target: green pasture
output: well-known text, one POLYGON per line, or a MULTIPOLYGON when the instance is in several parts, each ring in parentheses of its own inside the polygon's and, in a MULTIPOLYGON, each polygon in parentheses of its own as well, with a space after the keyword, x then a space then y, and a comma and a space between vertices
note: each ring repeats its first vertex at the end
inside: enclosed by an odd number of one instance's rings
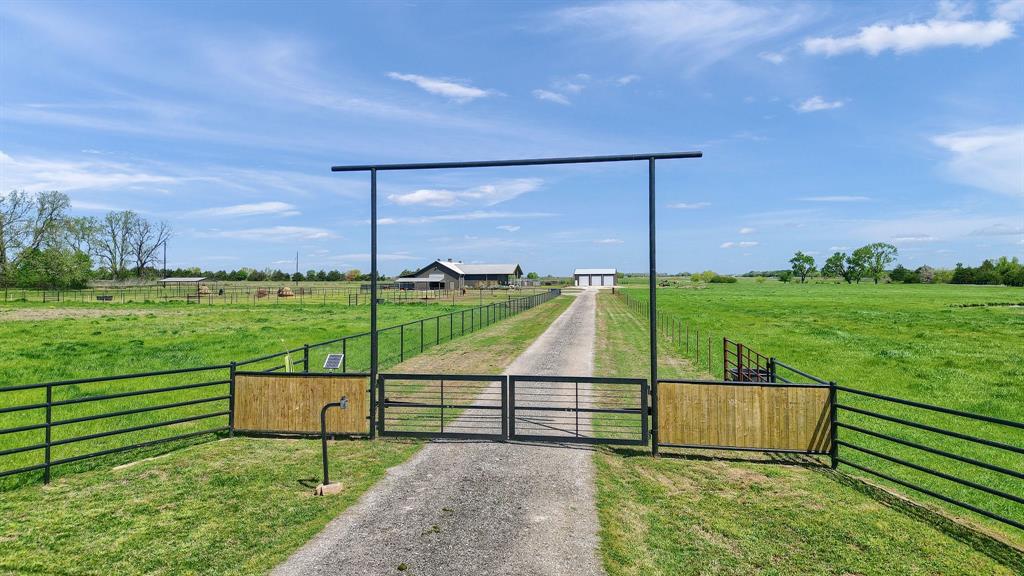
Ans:
MULTIPOLYGON (((706 335, 713 335, 713 377, 721 378, 721 338, 725 336, 809 373, 841 385, 960 410, 1017 421, 1024 421, 1024 307, 1004 305, 1024 301, 1024 289, 994 286, 812 283, 804 284, 744 281, 734 284, 682 284, 658 289, 658 310, 664 317, 685 323, 691 336, 690 355, 695 345, 693 334, 701 330, 701 363, 706 366, 706 335)), ((1019 471, 1022 455, 892 423, 847 411, 840 411, 840 421, 1019 471)), ((1019 479, 842 428, 841 439, 1024 497, 1019 479)), ((866 398, 841 391, 838 402, 1016 446, 1024 446, 1024 431, 866 398)), ((842 457, 1024 522, 1024 508, 1021 504, 843 447, 842 457)), ((686 357, 685 341, 662 343, 662 354, 686 357)), ((647 299, 646 289, 629 287, 623 290, 635 298, 647 299)), ((796 378, 782 370, 780 375, 796 378)))

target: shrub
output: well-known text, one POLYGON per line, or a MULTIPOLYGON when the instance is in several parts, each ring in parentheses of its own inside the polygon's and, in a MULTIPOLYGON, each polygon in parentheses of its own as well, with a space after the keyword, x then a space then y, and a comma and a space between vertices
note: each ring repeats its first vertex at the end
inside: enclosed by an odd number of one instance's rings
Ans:
POLYGON ((715 274, 707 281, 710 283, 737 283, 737 278, 730 276, 726 276, 715 274))

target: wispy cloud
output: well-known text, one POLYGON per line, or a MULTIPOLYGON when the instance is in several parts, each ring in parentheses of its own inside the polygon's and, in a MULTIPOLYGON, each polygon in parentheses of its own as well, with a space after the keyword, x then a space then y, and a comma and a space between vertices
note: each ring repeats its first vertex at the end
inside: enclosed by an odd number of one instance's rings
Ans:
POLYGON ((1024 196, 1024 126, 1002 126, 940 135, 932 138, 932 143, 950 152, 952 156, 947 165, 947 170, 954 179, 975 187, 1013 196, 1024 196))
POLYGON ((938 241, 940 238, 930 235, 909 235, 905 236, 897 236, 892 238, 892 242, 895 244, 904 244, 925 243, 938 241))
POLYGON ((786 58, 785 54, 778 52, 762 52, 757 55, 761 59, 776 65, 779 65, 785 62, 786 58))
POLYGON ((541 89, 536 89, 532 91, 534 97, 540 100, 551 102, 563 105, 570 105, 571 103, 569 99, 565 95, 552 91, 541 89))
POLYGON ((280 242, 303 240, 318 240, 338 237, 337 235, 323 228, 295 226, 275 226, 269 227, 228 230, 213 230, 198 234, 204 237, 215 237, 255 241, 280 242))
POLYGON ((301 214, 293 204, 277 201, 264 202, 207 208, 189 212, 187 215, 193 217, 239 217, 263 215, 270 215, 291 216, 301 214))
POLYGON ((756 229, 751 227, 743 227, 739 229, 738 233, 742 235, 748 235, 753 233, 756 232, 756 229))
POLYGON ((743 3, 727 0, 698 2, 674 1, 605 2, 594 4, 584 4, 558 10, 555 17, 563 26, 584 29, 589 39, 620 41, 642 53, 688 52, 684 65, 694 71, 725 58, 753 44, 788 33, 807 22, 812 15, 807 5, 778 5, 766 3, 743 3))
POLYGON ((450 79, 436 78, 413 74, 404 74, 396 72, 389 72, 388 77, 394 79, 411 83, 429 93, 446 97, 458 103, 463 103, 492 95, 494 91, 482 89, 450 79))
POLYGON ((803 101, 798 104, 794 105, 794 109, 802 113, 836 109, 843 107, 845 103, 841 100, 831 101, 827 101, 820 96, 816 95, 803 101))
POLYGON ((131 186, 158 185, 166 185, 180 182, 178 177, 146 171, 127 164, 93 159, 82 161, 47 159, 25 156, 13 157, 0 150, 0 190, 6 191, 17 189, 32 192, 55 190, 66 192, 77 190, 123 188, 131 186))
POLYGON ((830 36, 807 38, 802 45, 807 53, 834 56, 857 51, 862 51, 873 56, 890 50, 896 53, 914 52, 929 48, 953 46, 984 48, 1013 36, 1013 27, 1004 16, 1009 16, 1015 11, 1013 6, 1002 5, 997 8, 994 20, 961 20, 971 11, 950 2, 941 2, 938 15, 924 22, 894 25, 880 23, 860 28, 858 33, 846 36, 830 36))
POLYGON ((973 230, 968 234, 971 236, 996 236, 1019 235, 1024 234, 1024 224, 1018 224, 996 223, 973 230))
POLYGON ((740 241, 738 242, 728 241, 721 244, 720 248, 724 249, 739 248, 748 248, 758 246, 760 242, 754 241, 740 241))
POLYGON ((521 229, 521 226, 517 225, 500 225, 495 228, 509 232, 515 232, 521 229))
POLYGON ((403 194, 388 194, 388 200, 395 204, 404 206, 415 205, 423 205, 441 207, 450 207, 458 204, 475 203, 491 206, 510 200, 522 195, 539 189, 543 183, 543 179, 535 178, 522 178, 507 180, 458 191, 443 189, 421 189, 403 194))
POLYGON ((617 238, 605 238, 603 239, 594 240, 594 244, 606 244, 604 245, 613 244, 623 244, 625 241, 617 238))
POLYGON ((703 202, 683 202, 671 203, 667 205, 667 207, 675 209, 692 210, 705 208, 711 206, 711 203, 702 201, 703 202))
POLYGON ((869 201, 871 197, 852 195, 826 195, 822 196, 812 196, 799 198, 800 200, 808 202, 841 203, 858 202, 869 201))
POLYGON ((620 86, 625 86, 633 83, 640 79, 640 76, 633 74, 630 74, 619 77, 614 82, 620 86))
POLYGON ((386 218, 378 218, 378 224, 382 225, 405 224, 421 224, 448 221, 473 221, 491 219, 521 219, 546 218, 559 216, 555 213, 541 212, 513 212, 491 211, 471 211, 473 212, 454 213, 429 216, 386 218))

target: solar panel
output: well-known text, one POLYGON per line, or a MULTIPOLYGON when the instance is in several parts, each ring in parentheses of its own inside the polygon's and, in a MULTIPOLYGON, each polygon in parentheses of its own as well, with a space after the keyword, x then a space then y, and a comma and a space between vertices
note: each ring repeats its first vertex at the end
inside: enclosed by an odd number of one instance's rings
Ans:
POLYGON ((327 370, 335 370, 341 367, 344 358, 344 354, 328 354, 325 360, 323 368, 327 370))

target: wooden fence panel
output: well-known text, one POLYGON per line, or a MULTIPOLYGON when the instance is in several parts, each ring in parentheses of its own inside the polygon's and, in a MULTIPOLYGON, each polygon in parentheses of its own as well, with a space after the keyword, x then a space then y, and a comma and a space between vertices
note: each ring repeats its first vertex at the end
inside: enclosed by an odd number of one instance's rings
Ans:
POLYGON ((339 401, 342 396, 348 396, 348 408, 341 410, 332 407, 327 413, 327 432, 341 434, 369 434, 369 400, 368 396, 369 378, 364 376, 344 376, 328 374, 262 374, 240 373, 236 375, 234 428, 239 431, 272 433, 320 434, 320 411, 325 404, 339 401))
POLYGON ((830 447, 830 408, 828 387, 789 387, 782 384, 756 384, 736 385, 660 382, 658 386, 659 445, 713 446, 771 450, 794 450, 827 454, 830 447))

